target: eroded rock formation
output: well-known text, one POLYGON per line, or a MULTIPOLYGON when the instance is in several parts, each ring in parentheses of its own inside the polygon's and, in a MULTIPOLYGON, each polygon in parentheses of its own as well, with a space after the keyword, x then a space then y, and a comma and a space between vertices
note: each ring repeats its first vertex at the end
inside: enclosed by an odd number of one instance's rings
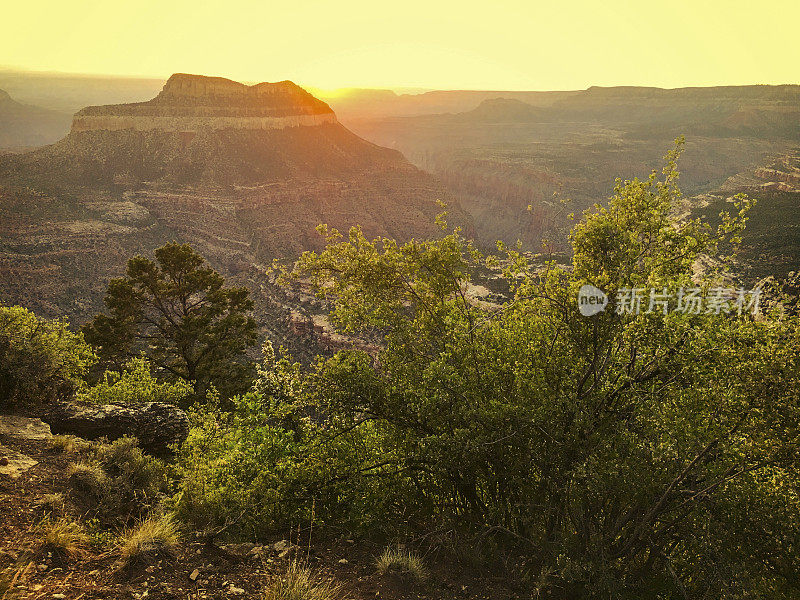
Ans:
POLYGON ((265 83, 249 86, 223 78, 181 74, 171 76, 158 96, 148 102, 88 107, 78 112, 73 119, 72 132, 133 130, 138 131, 167 131, 194 133, 206 129, 268 130, 302 126, 313 126, 338 122, 330 107, 290 81, 275 83, 265 83))

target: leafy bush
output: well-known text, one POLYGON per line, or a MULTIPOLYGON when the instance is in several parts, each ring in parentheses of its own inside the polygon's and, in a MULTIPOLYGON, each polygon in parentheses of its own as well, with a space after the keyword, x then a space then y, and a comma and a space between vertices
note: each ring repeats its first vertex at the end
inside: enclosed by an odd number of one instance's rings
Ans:
POLYGON ((230 412, 220 412, 218 401, 212 396, 207 404, 190 411, 193 427, 177 456, 183 484, 174 501, 177 517, 197 527, 225 527, 228 532, 252 538, 292 523, 310 520, 315 506, 314 520, 319 524, 329 518, 358 527, 378 529, 383 519, 380 509, 394 496, 368 482, 386 459, 382 455, 374 467, 367 462, 382 451, 372 446, 379 438, 368 425, 352 429, 348 423, 339 423, 333 414, 322 419, 306 390, 309 383, 296 364, 291 364, 286 357, 277 358, 268 343, 264 349, 264 361, 253 392, 232 399, 234 407, 230 412))
POLYGON ((652 311, 636 315, 615 312, 616 291, 628 288, 710 287, 721 282, 712 271, 704 281, 692 282, 693 266, 701 256, 716 256, 720 244, 735 242, 746 220, 748 202, 739 198, 740 213, 722 216, 716 229, 699 220, 672 221, 672 209, 681 202, 673 153, 661 178, 619 182, 607 207, 595 207, 573 231, 573 268, 538 267, 512 249, 501 259, 485 258, 456 233, 441 240, 398 245, 390 240, 369 241, 355 228, 345 241, 331 231, 325 252, 304 254, 296 275, 311 279, 319 294, 335 304, 333 319, 346 332, 383 332, 387 344, 376 360, 360 351, 343 351, 321 365, 312 385, 319 413, 354 440, 366 428, 375 439, 353 463, 383 466, 370 472, 372 486, 402 500, 409 510, 390 520, 398 529, 410 525, 426 530, 445 525, 522 554, 547 597, 675 597, 714 596, 794 597, 800 560, 795 550, 800 534, 800 503, 792 490, 798 487, 800 411, 800 330, 797 319, 652 311), (487 262, 504 268, 514 298, 491 312, 471 301, 464 288, 471 272, 487 262), (587 283, 602 287, 612 300, 609 309, 590 318, 578 313, 578 288, 587 283))
POLYGON ((616 293, 626 288, 712 287, 723 281, 712 271, 699 280, 692 268, 701 257, 718 258, 719 245, 735 243, 746 220, 748 201, 738 198, 739 213, 721 216, 716 229, 701 220, 674 222, 670 216, 681 201, 674 154, 670 155, 663 176, 618 183, 609 204, 586 214, 572 234, 573 264, 568 270, 503 248, 503 259, 483 256, 456 232, 440 240, 399 245, 390 240, 368 241, 356 227, 345 240, 331 231, 324 252, 304 254, 296 271, 334 306, 333 319, 343 331, 385 335, 385 346, 376 357, 354 350, 342 351, 307 375, 268 348, 253 392, 236 398, 231 412, 219 413, 214 402, 193 412, 194 427, 178 458, 184 481, 175 503, 181 518, 199 525, 225 525, 229 531, 251 536, 313 517, 374 531, 443 530, 517 555, 541 597, 712 597, 792 598, 797 596, 800 466, 800 323, 793 316, 648 311, 633 315, 615 311, 616 293), (471 272, 488 264, 504 270, 513 298, 492 310, 473 302, 465 290, 471 272), (588 318, 579 313, 577 291, 587 283, 602 287, 612 300, 607 310, 588 318))
POLYGON ((49 320, 38 317, 30 311, 21 307, 0 305, 0 404, 11 404, 47 401, 70 394, 81 382, 88 368, 97 360, 91 347, 85 342, 82 334, 70 332, 66 320, 49 320))
POLYGON ((161 402, 176 405, 184 405, 186 399, 193 390, 191 385, 182 379, 178 379, 173 383, 161 383, 152 376, 149 362, 142 357, 129 360, 123 372, 111 371, 106 371, 100 381, 95 385, 78 393, 78 400, 100 404, 128 404, 140 402, 161 402))

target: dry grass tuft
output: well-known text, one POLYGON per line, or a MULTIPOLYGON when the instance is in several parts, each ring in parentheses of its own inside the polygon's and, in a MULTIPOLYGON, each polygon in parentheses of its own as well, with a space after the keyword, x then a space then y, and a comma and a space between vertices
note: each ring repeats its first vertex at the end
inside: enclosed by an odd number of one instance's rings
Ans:
POLYGON ((64 512, 65 508, 65 500, 62 493, 49 493, 51 494, 46 494, 36 500, 35 505, 38 509, 48 514, 59 514, 64 512))
POLYGON ((155 558, 174 555, 180 540, 180 532, 170 516, 152 516, 141 522, 135 527, 125 532, 121 537, 119 548, 122 561, 125 566, 151 560, 155 558))
POLYGON ((75 463, 70 466, 68 470, 68 476, 71 483, 75 488, 82 492, 90 494, 96 497, 102 497, 105 491, 107 482, 107 476, 101 467, 95 463, 75 463))
POLYGON ((49 440, 48 449, 55 452, 66 453, 72 453, 75 449, 75 437, 68 435, 55 435, 49 440))
POLYGON ((51 552, 60 558, 75 559, 85 555, 90 545, 90 538, 80 523, 66 518, 62 518, 53 522, 48 518, 39 525, 42 536, 40 553, 51 552))
POLYGON ((63 435, 59 434, 52 437, 48 443, 48 449, 53 452, 62 453, 85 452, 93 448, 95 444, 82 438, 72 435, 63 435))
POLYGON ((281 578, 273 580, 263 593, 262 600, 338 600, 343 597, 343 588, 330 579, 318 574, 314 574, 311 570, 294 560, 281 578))
POLYGON ((400 549, 387 548, 383 553, 376 561, 376 567, 380 575, 395 574, 411 579, 417 582, 420 582, 427 578, 427 570, 424 565, 421 558, 416 554, 406 550, 400 549))

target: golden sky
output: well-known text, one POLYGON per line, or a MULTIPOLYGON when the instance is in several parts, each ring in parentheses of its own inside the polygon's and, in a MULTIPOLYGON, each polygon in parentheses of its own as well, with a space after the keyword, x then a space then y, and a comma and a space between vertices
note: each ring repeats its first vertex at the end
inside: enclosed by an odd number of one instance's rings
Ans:
POLYGON ((304 85, 326 88, 349 87, 411 87, 452 89, 576 89, 594 85, 655 85, 664 87, 731 84, 800 83, 800 0, 676 0, 669 2, 646 0, 501 0, 497 1, 377 0, 128 0, 2 0, 0 36, 0 64, 17 68, 70 72, 165 77, 174 72, 218 75, 249 82, 290 79, 304 85))

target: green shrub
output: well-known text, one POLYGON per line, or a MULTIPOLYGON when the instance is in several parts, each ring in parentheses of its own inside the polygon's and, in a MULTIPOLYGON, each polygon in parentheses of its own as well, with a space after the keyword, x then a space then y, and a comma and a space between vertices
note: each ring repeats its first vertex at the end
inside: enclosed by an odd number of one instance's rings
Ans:
POLYGON ((97 384, 78 393, 78 400, 100 404, 128 404, 140 402, 161 402, 176 405, 184 405, 186 399, 193 390, 190 384, 181 379, 173 383, 159 383, 151 374, 149 363, 145 358, 136 358, 129 361, 122 372, 112 371, 106 371, 97 384))
POLYGON ((351 444, 339 464, 358 466, 344 473, 359 490, 385 491, 399 510, 363 504, 366 520, 382 513, 386 526, 423 531, 449 529, 523 557, 546 597, 739 597, 790 598, 796 596, 800 531, 800 441, 800 323, 792 317, 653 311, 630 314, 616 312, 617 292, 631 288, 664 290, 722 285, 713 272, 701 283, 693 281, 695 261, 710 254, 716 261, 721 241, 735 242, 746 220, 747 201, 736 199, 738 214, 722 216, 716 229, 698 219, 677 223, 670 217, 683 200, 676 184, 675 155, 670 156, 663 176, 618 183, 608 206, 594 208, 573 231, 573 267, 537 264, 515 250, 504 250, 504 258, 485 258, 456 232, 440 240, 399 244, 389 240, 367 240, 357 227, 344 239, 330 231, 327 250, 303 255, 296 276, 310 279, 318 294, 334 304, 333 319, 345 332, 385 335, 385 346, 376 358, 360 351, 343 351, 321 364, 309 387, 328 431, 346 432, 350 440, 370 440, 369 444, 351 444), (513 299, 491 311, 471 301, 464 290, 471 273, 488 262, 504 269, 513 299), (578 312, 578 290, 587 283, 602 287, 612 301, 607 310, 588 318, 578 312))
POLYGON ((48 401, 58 396, 66 396, 79 386, 89 367, 96 362, 96 357, 91 347, 84 341, 83 334, 70 332, 66 320, 49 320, 38 317, 30 311, 21 307, 0 305, 0 405, 48 401))
POLYGON ((314 517, 317 523, 332 519, 376 531, 383 520, 380 509, 394 498, 385 479, 382 488, 372 485, 371 478, 386 458, 381 448, 373 445, 379 439, 368 425, 352 431, 349 422, 340 423, 332 416, 324 422, 311 416, 315 406, 306 393, 306 378, 285 357, 278 360, 267 346, 260 379, 253 392, 232 399, 233 410, 221 413, 215 398, 189 412, 194 427, 177 455, 182 484, 174 500, 177 517, 199 528, 227 525, 227 532, 250 537, 267 534, 276 528, 311 519, 313 503, 317 507, 314 517))
POLYGON ((485 258, 456 232, 439 240, 398 244, 390 240, 367 240, 356 227, 344 241, 331 231, 325 252, 304 254, 296 271, 334 305, 333 319, 345 332, 385 335, 385 345, 376 356, 353 350, 341 351, 306 374, 268 349, 253 392, 234 398, 232 411, 222 413, 213 401, 192 411, 193 428, 178 457, 183 482, 174 502, 180 518, 197 525, 228 526, 228 532, 252 537, 313 518, 372 531, 450 531, 478 546, 513 553, 542 598, 796 597, 800 530, 800 402, 800 323, 793 317, 651 311, 633 315, 615 312, 616 293, 627 288, 672 288, 720 285, 716 279, 693 282, 695 261, 718 252, 720 241, 735 242, 746 218, 747 201, 736 216, 723 215, 715 230, 701 220, 673 222, 673 209, 682 202, 672 154, 661 178, 619 182, 607 207, 597 207, 574 229, 572 268, 536 264, 515 250, 504 250, 503 258, 485 258), (471 272, 488 263, 503 268, 513 298, 494 311, 473 302, 464 291, 471 272), (578 311, 577 290, 589 283, 603 288, 612 300, 607 311, 586 318, 578 311))

